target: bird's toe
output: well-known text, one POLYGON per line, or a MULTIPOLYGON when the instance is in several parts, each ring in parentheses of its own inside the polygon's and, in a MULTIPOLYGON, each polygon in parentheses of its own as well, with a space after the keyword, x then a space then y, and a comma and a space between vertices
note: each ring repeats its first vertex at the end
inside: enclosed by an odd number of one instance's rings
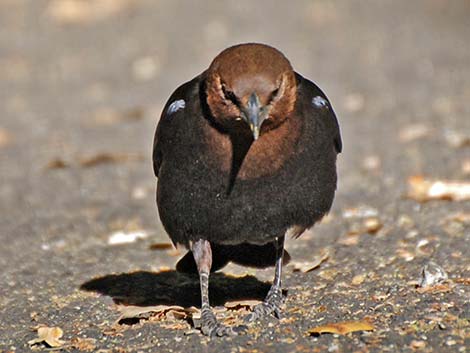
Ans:
POLYGON ((251 322, 255 321, 272 314, 279 319, 281 318, 281 307, 283 303, 284 299, 282 293, 281 287, 272 287, 263 303, 256 305, 253 311, 245 317, 244 322, 251 322))
POLYGON ((201 331, 205 336, 213 337, 232 336, 236 335, 242 331, 236 330, 229 326, 224 325, 217 321, 215 315, 211 312, 203 312, 201 319, 201 331))

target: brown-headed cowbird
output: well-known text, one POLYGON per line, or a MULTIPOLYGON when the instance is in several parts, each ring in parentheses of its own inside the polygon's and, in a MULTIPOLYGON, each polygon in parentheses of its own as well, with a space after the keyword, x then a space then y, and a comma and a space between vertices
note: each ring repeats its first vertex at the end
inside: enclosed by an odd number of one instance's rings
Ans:
POLYGON ((262 44, 241 44, 226 49, 217 56, 206 71, 176 89, 165 106, 155 134, 153 154, 154 171, 158 178, 157 201, 161 221, 173 242, 184 245, 191 250, 177 265, 177 269, 183 271, 197 270, 199 274, 202 304, 201 329, 205 335, 221 335, 232 334, 234 330, 219 323, 209 305, 209 274, 231 261, 247 265, 275 265, 274 281, 265 301, 254 308, 245 321, 252 321, 272 313, 278 316, 282 301, 281 274, 285 236, 298 237, 328 212, 332 204, 336 187, 336 158, 342 147, 338 123, 329 100, 316 85, 295 72, 286 57, 276 49, 262 44))

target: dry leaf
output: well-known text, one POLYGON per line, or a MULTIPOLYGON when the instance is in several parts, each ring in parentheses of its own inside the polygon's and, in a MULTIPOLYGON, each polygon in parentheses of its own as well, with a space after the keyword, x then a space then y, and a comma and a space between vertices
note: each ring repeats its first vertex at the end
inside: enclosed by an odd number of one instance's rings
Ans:
POLYGON ((59 158, 51 160, 46 166, 46 169, 62 169, 70 167, 70 165, 62 159, 59 158))
POLYGON ((225 308, 232 310, 247 309, 251 308, 260 303, 262 302, 258 300, 240 300, 238 301, 227 301, 224 305, 225 308))
MULTIPOLYGON (((136 161, 143 160, 143 156, 138 154, 126 154, 102 153, 98 153, 98 154, 86 157, 79 158, 78 164, 82 167, 88 168, 96 166, 102 164, 113 164, 126 162, 131 161, 136 161)), ((61 169, 70 167, 73 164, 60 158, 57 158, 52 160, 46 165, 45 169, 61 169)))
POLYGON ((149 249, 154 250, 166 250, 174 248, 172 247, 174 246, 170 243, 154 243, 149 246, 149 249))
POLYGON ((28 342, 29 345, 33 345, 44 342, 51 347, 60 347, 66 342, 59 339, 64 335, 62 329, 58 327, 39 327, 37 331, 39 337, 29 341, 28 342))
POLYGON ((148 233, 144 231, 140 230, 141 231, 132 231, 130 232, 118 231, 111 234, 108 239, 108 244, 111 245, 117 245, 130 243, 134 242, 139 239, 144 239, 148 237, 148 233))
POLYGON ((374 330, 374 326, 370 323, 364 320, 362 321, 351 321, 336 323, 329 324, 318 326, 308 330, 308 334, 312 335, 319 334, 327 333, 344 335, 352 332, 361 331, 370 331, 374 330))
POLYGON ((446 283, 442 284, 438 284, 426 287, 423 287, 417 288, 417 292, 421 294, 426 293, 436 294, 439 293, 446 293, 451 291, 455 287, 450 283, 446 283))
POLYGON ((182 254, 181 249, 177 247, 176 248, 172 248, 166 251, 167 255, 174 257, 179 256, 182 254))
POLYGON ((451 147, 458 148, 469 146, 470 146, 470 134, 467 133, 467 134, 453 130, 447 130, 444 135, 447 142, 451 147))
POLYGON ((413 176, 408 179, 408 197, 420 202, 424 202, 432 200, 438 200, 440 199, 457 201, 470 200, 470 182, 466 181, 455 181, 433 180, 428 180, 421 176, 413 176))
POLYGON ((423 124, 413 124, 407 126, 400 130, 399 135, 399 137, 400 141, 404 142, 408 142, 416 140, 421 138, 426 137, 431 134, 431 129, 427 126, 423 124))
POLYGON ((104 153, 101 153, 88 157, 81 158, 78 163, 83 167, 87 168, 96 166, 102 164, 123 163, 121 162, 136 161, 143 160, 143 156, 136 154, 126 154, 104 153))
POLYGON ((457 283, 465 285, 470 285, 470 278, 457 278, 453 280, 456 284, 457 283))
POLYGON ((185 319, 192 316, 194 314, 200 311, 196 308, 192 307, 188 308, 184 308, 180 306, 168 306, 166 305, 148 306, 143 307, 139 306, 123 306, 119 305, 118 309, 121 313, 120 317, 116 320, 116 324, 125 319, 140 318, 146 318, 152 315, 157 319, 169 318, 170 319, 185 319))
POLYGON ((361 206, 345 209, 343 212, 343 218, 362 218, 375 217, 379 214, 378 213, 377 209, 364 205, 359 205, 361 206))
POLYGON ((297 272, 299 271, 305 273, 310 272, 317 268, 330 257, 330 253, 329 249, 323 249, 320 254, 320 256, 319 256, 312 261, 298 262, 294 262, 296 261, 291 262, 294 267, 292 271, 297 272))

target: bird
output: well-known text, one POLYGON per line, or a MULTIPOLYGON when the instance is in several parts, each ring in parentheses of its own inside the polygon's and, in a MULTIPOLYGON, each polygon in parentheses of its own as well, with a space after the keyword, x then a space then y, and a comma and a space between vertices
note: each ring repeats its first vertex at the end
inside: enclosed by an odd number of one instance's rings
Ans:
POLYGON ((274 279, 265 299, 252 310, 245 319, 247 324, 271 315, 279 317, 284 300, 281 283, 282 265, 290 258, 283 248, 286 236, 296 238, 326 215, 332 206, 337 184, 336 160, 343 147, 339 124, 329 100, 318 86, 295 71, 290 62, 278 49, 262 43, 243 43, 226 48, 216 56, 205 71, 176 89, 164 107, 155 132, 153 148, 153 169, 158 179, 156 197, 159 217, 172 242, 187 247, 188 253, 177 263, 176 270, 184 272, 196 272, 199 276, 201 299, 201 332, 208 336, 222 336, 238 334, 237 329, 220 323, 211 308, 209 300, 209 278, 211 273, 232 262, 248 266, 274 266, 274 279))

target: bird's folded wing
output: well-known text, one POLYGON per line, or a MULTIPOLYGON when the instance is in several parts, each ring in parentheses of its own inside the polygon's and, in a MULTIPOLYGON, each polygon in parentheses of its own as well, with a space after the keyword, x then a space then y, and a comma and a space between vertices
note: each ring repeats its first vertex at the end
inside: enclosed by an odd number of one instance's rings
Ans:
POLYGON ((172 123, 172 121, 178 121, 178 117, 185 114, 189 114, 189 105, 191 105, 190 99, 194 99, 199 96, 195 91, 199 86, 199 75, 193 79, 183 84, 176 89, 170 97, 165 105, 158 123, 154 137, 153 150, 153 167, 155 175, 158 177, 160 168, 164 158, 163 151, 168 145, 172 135, 174 135, 175 131, 173 131, 179 127, 176 123, 172 123))

